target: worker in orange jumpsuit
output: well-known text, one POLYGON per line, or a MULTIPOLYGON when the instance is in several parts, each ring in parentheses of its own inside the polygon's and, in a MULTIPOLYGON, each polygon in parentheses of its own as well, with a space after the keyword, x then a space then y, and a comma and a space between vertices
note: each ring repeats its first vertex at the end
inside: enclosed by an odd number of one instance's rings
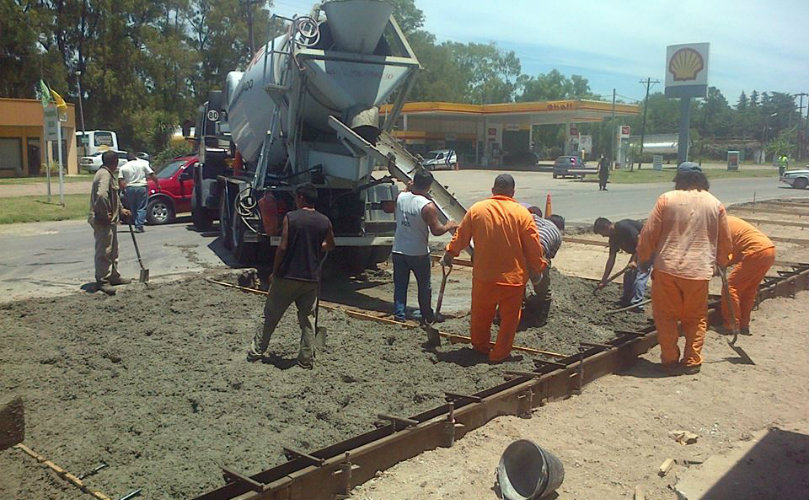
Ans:
POLYGON ((703 358, 701 353, 707 327, 708 286, 716 265, 727 267, 731 241, 724 205, 708 192, 709 184, 697 163, 685 162, 679 166, 674 180, 676 188, 660 196, 641 232, 637 247, 638 259, 644 269, 653 264, 652 306, 661 352, 662 370, 672 375, 699 373, 703 358), (686 341, 682 359, 680 359, 678 321, 681 325, 686 341))
MULTIPOLYGON (((732 252, 729 265, 735 265, 728 277, 728 292, 733 305, 735 324, 739 326, 739 332, 746 335, 750 335, 749 326, 751 312, 754 306, 759 284, 775 261, 775 245, 766 235, 750 224, 738 217, 728 216, 727 218, 732 240, 732 252)), ((726 300, 721 300, 724 323, 724 333, 732 329, 732 321, 726 300)))
POLYGON ((467 212, 451 241, 447 246, 443 261, 445 265, 451 265, 453 258, 474 242, 473 273, 470 334, 474 349, 483 354, 488 355, 490 362, 499 362, 508 358, 519 322, 525 286, 529 278, 538 281, 542 272, 547 266, 534 220, 528 210, 514 200, 515 182, 510 174, 500 174, 495 180, 491 198, 475 203, 467 212), (498 307, 501 320, 494 348, 490 346, 492 320, 498 307))

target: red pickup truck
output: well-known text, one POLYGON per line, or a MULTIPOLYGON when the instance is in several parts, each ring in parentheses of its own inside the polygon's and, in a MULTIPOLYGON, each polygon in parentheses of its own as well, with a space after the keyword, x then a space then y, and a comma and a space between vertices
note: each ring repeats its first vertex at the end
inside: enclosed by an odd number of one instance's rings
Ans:
POLYGON ((190 212, 191 206, 191 198, 194 186, 193 167, 198 161, 198 156, 187 156, 174 159, 155 172, 159 186, 152 180, 148 180, 148 188, 147 221, 151 224, 158 225, 173 222, 177 213, 190 212))

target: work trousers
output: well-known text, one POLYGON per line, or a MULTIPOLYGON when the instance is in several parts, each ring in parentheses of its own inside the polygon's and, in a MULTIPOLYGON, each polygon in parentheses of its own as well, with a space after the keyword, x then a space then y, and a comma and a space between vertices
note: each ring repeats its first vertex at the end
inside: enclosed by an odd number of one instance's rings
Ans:
MULTIPOLYGON (((728 277, 728 291, 734 308, 736 325, 740 328, 749 328, 750 315, 755 303, 759 284, 775 261, 775 248, 769 248, 744 257, 733 269, 728 277)), ((722 310, 725 327, 731 328, 731 317, 726 300, 721 300, 722 310)))
POLYGON ((394 289, 394 317, 398 320, 404 321, 406 314, 407 294, 411 270, 415 276, 418 289, 418 301, 422 319, 431 323, 435 317, 431 305, 431 260, 429 255, 414 256, 392 253, 394 289))
POLYGON ((509 286, 473 280, 472 288, 470 334, 474 349, 489 356, 490 361, 501 361, 509 356, 521 315, 521 309, 525 286, 509 286), (491 326, 495 313, 499 307, 500 323, 494 348, 490 347, 491 333, 491 326))
POLYGON ((608 181, 608 176, 603 176, 599 175, 599 189, 602 190, 606 190, 606 188, 608 181))
POLYGON ((651 272, 651 268, 645 272, 636 267, 625 272, 623 280, 623 292, 621 300, 621 307, 626 307, 643 301, 645 297, 647 283, 651 272))
POLYGON ((551 268, 550 263, 548 265, 542 273, 536 287, 534 288, 534 292, 537 297, 544 301, 551 300, 551 293, 550 288, 551 284, 550 271, 551 268))
POLYGON ((98 284, 109 284, 120 279, 120 275, 117 269, 118 253, 117 224, 107 224, 95 221, 91 216, 89 221, 94 230, 95 250, 94 262, 95 266, 95 279, 98 284))
POLYGON ((271 337, 284 313, 293 302, 296 304, 298 321, 301 331, 300 346, 298 361, 304 364, 311 364, 314 357, 313 341, 314 333, 315 306, 318 294, 318 283, 274 277, 270 286, 264 309, 264 321, 262 331, 257 331, 251 346, 251 354, 259 356, 266 351, 271 337))
POLYGON ((128 186, 125 191, 125 198, 127 207, 132 213, 132 218, 135 219, 131 221, 137 229, 143 229, 146 219, 147 197, 147 188, 144 186, 128 186))
POLYGON ((679 363, 686 366, 699 366, 703 360, 701 353, 707 327, 708 280, 696 280, 680 278, 667 273, 655 270, 653 274, 652 300, 653 312, 661 353, 661 364, 670 366, 679 363), (680 361, 678 321, 681 324, 685 338, 685 347, 683 357, 680 361))

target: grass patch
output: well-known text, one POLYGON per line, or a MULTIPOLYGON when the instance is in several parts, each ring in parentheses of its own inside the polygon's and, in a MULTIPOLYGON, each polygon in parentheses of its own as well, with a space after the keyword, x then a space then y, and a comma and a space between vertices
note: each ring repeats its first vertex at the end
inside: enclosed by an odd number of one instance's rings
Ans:
MULTIPOLYGON (((44 175, 37 177, 24 177, 4 178, 0 178, 0 185, 18 185, 33 184, 46 183, 47 179, 44 175)), ((82 182, 93 181, 93 174, 80 174, 76 175, 65 176, 64 179, 65 183, 82 182)), ((57 186, 59 183, 58 173, 51 176, 51 184, 57 186)))
POLYGON ((0 224, 66 220, 87 218, 89 211, 89 194, 73 194, 64 196, 65 202, 64 208, 59 203, 59 195, 51 195, 51 203, 47 203, 47 196, 4 197, 0 197, 0 224))
MULTIPOLYGON (((629 184, 663 182, 671 182, 674 177, 676 172, 676 168, 665 168, 661 171, 656 171, 651 168, 642 168, 644 169, 631 171, 622 169, 611 172, 610 177, 610 182, 618 184, 629 184)), ((738 171, 729 171, 725 169, 713 168, 708 168, 704 169, 704 173, 709 180, 715 179, 734 178, 778 178, 777 169, 745 169, 743 167, 738 171)))

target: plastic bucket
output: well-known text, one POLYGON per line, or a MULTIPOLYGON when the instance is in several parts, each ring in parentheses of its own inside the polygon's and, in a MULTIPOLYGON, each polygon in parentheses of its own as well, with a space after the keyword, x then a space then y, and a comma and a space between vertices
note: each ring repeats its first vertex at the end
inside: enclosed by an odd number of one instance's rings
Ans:
POLYGON ((503 453, 497 468, 497 477, 503 498, 507 500, 539 500, 553 493, 562 483, 564 479, 564 466, 556 456, 529 440, 519 440, 510 444, 503 453))

